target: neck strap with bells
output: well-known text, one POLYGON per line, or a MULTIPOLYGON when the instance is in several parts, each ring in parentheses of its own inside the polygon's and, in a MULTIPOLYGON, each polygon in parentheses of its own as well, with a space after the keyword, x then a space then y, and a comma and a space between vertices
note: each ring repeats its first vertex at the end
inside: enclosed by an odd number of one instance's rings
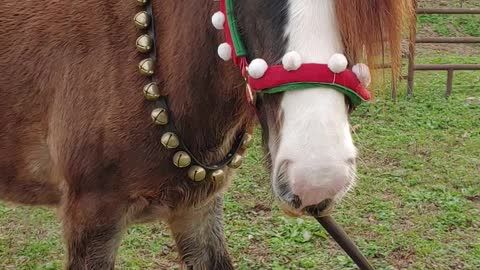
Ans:
POLYGON ((190 149, 184 142, 174 123, 174 117, 168 103, 168 97, 160 94, 160 86, 156 79, 156 71, 155 71, 157 56, 155 22, 155 17, 153 11, 152 0, 136 0, 141 10, 134 17, 134 21, 135 25, 142 33, 136 41, 136 45, 138 52, 146 56, 140 62, 138 67, 140 74, 148 78, 148 83, 144 86, 143 91, 145 99, 155 104, 155 108, 151 112, 151 117, 154 125, 158 126, 163 132, 160 141, 164 148, 170 151, 173 165, 180 169, 184 169, 189 178, 195 182, 207 182, 211 183, 216 182, 222 182, 226 173, 227 167, 234 168, 238 168, 242 163, 243 158, 242 154, 252 142, 252 135, 246 132, 245 127, 237 133, 230 150, 217 164, 207 164, 201 161, 201 159, 195 156, 190 149))

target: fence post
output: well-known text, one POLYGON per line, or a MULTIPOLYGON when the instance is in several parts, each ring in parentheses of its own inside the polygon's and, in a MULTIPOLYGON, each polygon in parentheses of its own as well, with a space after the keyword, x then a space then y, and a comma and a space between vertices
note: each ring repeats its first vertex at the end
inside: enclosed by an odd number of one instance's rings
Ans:
POLYGON ((414 1, 415 14, 413 18, 412 17, 410 36, 408 62, 408 80, 407 93, 408 97, 413 97, 414 78, 415 74, 415 63, 416 45, 417 23, 417 1, 414 1))
POLYGON ((394 78, 393 73, 392 71, 392 81, 391 86, 392 88, 391 93, 391 97, 393 101, 393 102, 397 102, 398 93, 397 88, 398 82, 397 84, 397 79, 394 78))
POLYGON ((453 69, 449 69, 448 72, 447 83, 446 98, 449 98, 451 95, 453 87, 453 83, 454 71, 453 69))

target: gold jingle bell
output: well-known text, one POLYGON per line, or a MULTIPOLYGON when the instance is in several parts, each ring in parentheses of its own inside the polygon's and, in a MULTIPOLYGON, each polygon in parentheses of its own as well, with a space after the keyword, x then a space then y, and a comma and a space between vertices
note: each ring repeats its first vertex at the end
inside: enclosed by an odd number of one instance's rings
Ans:
POLYGON ((225 176, 225 172, 221 169, 214 171, 211 175, 211 179, 215 182, 222 182, 224 180, 225 176))
POLYGON ((203 168, 199 166, 193 165, 195 166, 190 167, 189 172, 188 170, 188 175, 190 179, 197 182, 202 181, 206 178, 206 170, 203 168))
POLYGON ((139 63, 139 71, 141 75, 148 76, 152 76, 154 73, 154 63, 153 59, 149 58, 146 58, 139 63))
POLYGON ((168 133, 163 134, 161 138, 161 143, 168 149, 174 149, 178 147, 180 143, 178 138, 175 134, 171 132, 166 132, 168 133))
POLYGON ((139 29, 145 29, 149 26, 151 19, 147 12, 145 11, 141 11, 135 15, 134 20, 135 26, 139 29))
POLYGON ((139 6, 143 6, 147 4, 148 2, 148 0, 136 0, 136 2, 139 6))
POLYGON ((174 154, 173 161, 174 165, 179 168, 184 168, 188 167, 191 163, 191 158, 187 153, 183 151, 180 151, 174 154))
POLYGON ((153 44, 153 39, 148 34, 144 34, 137 38, 136 43, 136 47, 139 52, 143 53, 147 53, 152 50, 153 44))
POLYGON ((156 100, 160 97, 160 93, 158 85, 156 82, 152 82, 148 84, 143 88, 143 92, 145 99, 146 99, 151 101, 156 100))
POLYGON ((152 121, 153 119, 154 124, 159 125, 164 125, 168 124, 168 116, 167 111, 163 108, 157 108, 152 111, 151 115, 152 121))
POLYGON ((253 136, 251 134, 247 133, 246 133, 243 140, 242 147, 245 149, 251 146, 253 142, 253 136))
POLYGON ((242 165, 243 161, 243 157, 241 155, 237 154, 235 154, 235 155, 229 165, 228 165, 230 168, 237 169, 242 165))

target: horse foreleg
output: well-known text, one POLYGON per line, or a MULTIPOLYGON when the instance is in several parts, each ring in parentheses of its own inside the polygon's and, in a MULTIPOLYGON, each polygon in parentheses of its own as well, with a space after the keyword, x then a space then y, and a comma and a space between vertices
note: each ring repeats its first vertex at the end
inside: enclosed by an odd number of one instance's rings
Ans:
POLYGON ((121 236, 126 223, 125 220, 126 213, 125 203, 114 195, 102 194, 90 194, 70 196, 63 207, 64 219, 64 231, 68 254, 67 270, 105 270, 114 269, 116 253, 121 240, 121 236))
POLYGON ((170 220, 169 225, 172 231, 183 263, 190 270, 229 270, 234 269, 227 250, 223 230, 223 201, 221 197, 217 197, 214 201, 199 209, 197 208, 188 210, 170 220))

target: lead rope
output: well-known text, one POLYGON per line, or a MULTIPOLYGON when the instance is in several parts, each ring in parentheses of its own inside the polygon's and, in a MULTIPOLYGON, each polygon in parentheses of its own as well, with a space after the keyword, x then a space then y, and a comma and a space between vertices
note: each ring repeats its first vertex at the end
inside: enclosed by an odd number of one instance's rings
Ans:
POLYGON ((348 236, 345 232, 335 221, 331 216, 326 216, 322 217, 314 217, 325 229, 339 245, 355 263, 359 268, 361 270, 374 270, 373 266, 369 262, 365 256, 364 256, 356 245, 348 236))

